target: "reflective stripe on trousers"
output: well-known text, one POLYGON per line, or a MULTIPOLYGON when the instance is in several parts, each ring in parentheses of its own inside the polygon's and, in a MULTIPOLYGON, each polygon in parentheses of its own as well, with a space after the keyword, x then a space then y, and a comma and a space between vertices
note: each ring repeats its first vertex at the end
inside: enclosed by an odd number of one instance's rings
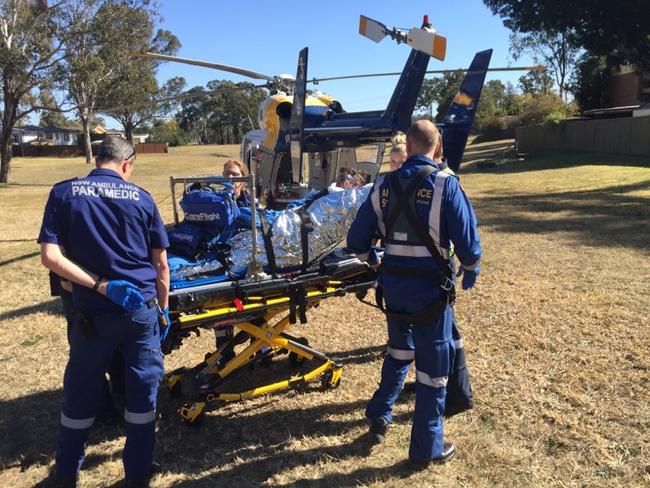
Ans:
POLYGON ((93 424, 95 420, 94 416, 89 418, 81 419, 74 419, 67 416, 61 411, 61 416, 60 421, 62 426, 67 428, 80 430, 81 429, 86 429, 90 428, 93 424))
POLYGON ((448 380, 448 376, 433 377, 422 371, 416 370, 416 381, 422 384, 436 388, 446 387, 448 380))
POLYGON ((404 361, 413 361, 415 357, 415 350, 410 350, 398 349, 387 346, 387 353, 397 360, 404 361))
POLYGON ((125 409, 124 414, 124 421, 134 424, 146 424, 155 421, 156 417, 156 409, 143 413, 136 413, 128 411, 128 409, 125 409))

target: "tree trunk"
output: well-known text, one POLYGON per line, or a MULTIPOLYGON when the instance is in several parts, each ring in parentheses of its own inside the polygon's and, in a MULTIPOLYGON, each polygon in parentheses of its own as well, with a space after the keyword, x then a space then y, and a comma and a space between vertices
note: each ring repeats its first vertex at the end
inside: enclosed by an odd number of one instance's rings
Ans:
POLYGON ((89 117, 87 113, 86 113, 81 116, 83 131, 84 152, 86 160, 86 164, 92 164, 92 147, 89 128, 89 117))
POLYGON ((133 144, 133 134, 134 126, 132 122, 128 122, 124 124, 123 123, 125 132, 125 137, 129 142, 133 144))
POLYGON ((3 141, 0 147, 0 183, 8 183, 11 165, 11 145, 4 142, 4 136, 3 141))
POLYGON ((0 135, 0 183, 8 183, 10 173, 12 154, 11 139, 12 131, 16 122, 15 119, 17 104, 13 102, 13 97, 7 95, 5 90, 3 121, 2 119, 2 127, 0 135))

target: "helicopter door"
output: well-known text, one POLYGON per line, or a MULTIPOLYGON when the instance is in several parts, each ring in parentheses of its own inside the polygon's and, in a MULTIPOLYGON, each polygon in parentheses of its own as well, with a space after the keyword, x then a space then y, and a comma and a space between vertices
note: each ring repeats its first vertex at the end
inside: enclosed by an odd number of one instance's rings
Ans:
POLYGON ((340 150, 339 164, 337 169, 346 166, 350 167, 358 171, 367 173, 370 177, 370 181, 374 181, 382 166, 384 154, 385 143, 368 145, 353 148, 344 148, 340 150))
POLYGON ((357 148, 357 152, 360 149, 365 149, 366 153, 364 159, 361 159, 359 153, 357 153, 357 158, 360 162, 357 163, 357 169, 368 173, 370 177, 370 181, 375 181, 377 174, 381 171, 384 158, 385 148, 385 142, 371 146, 366 146, 361 148, 357 148))
POLYGON ((309 177, 308 182, 309 187, 313 189, 320 190, 324 189, 334 180, 331 176, 332 169, 336 170, 337 159, 338 151, 328 151, 330 152, 308 153, 308 173, 309 177))

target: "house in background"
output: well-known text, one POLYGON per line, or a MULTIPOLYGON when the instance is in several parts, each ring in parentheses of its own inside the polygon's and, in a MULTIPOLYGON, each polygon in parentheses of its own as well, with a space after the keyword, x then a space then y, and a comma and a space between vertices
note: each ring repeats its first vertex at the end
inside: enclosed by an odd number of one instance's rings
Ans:
POLYGON ((147 142, 147 139, 151 136, 148 134, 133 134, 133 144, 143 144, 147 142))
POLYGON ((611 107, 623 107, 633 109, 633 116, 637 117, 645 115, 650 115, 650 72, 639 71, 635 66, 628 65, 618 67, 617 73, 613 75, 609 81, 607 88, 607 98, 611 107))
POLYGON ((12 134, 13 143, 19 145, 40 145, 63 146, 78 146, 78 135, 80 131, 76 129, 49 127, 43 127, 31 125, 14 127, 12 134))
POLYGON ((124 133, 120 131, 112 129, 108 129, 99 125, 98 124, 95 128, 90 130, 91 141, 100 141, 109 136, 120 137, 125 138, 124 133))

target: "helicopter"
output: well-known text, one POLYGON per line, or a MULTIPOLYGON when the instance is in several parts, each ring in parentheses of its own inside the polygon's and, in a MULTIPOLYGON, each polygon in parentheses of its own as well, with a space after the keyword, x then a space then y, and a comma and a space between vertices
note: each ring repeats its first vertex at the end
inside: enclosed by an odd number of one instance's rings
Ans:
MULTIPOLYGON (((308 47, 300 51, 296 76, 286 75, 270 76, 239 67, 154 53, 131 53, 135 56, 201 66, 230 72, 266 82, 253 88, 267 88, 270 94, 261 104, 258 111, 258 128, 246 132, 241 143, 241 161, 256 174, 257 187, 263 202, 270 208, 281 209, 294 200, 304 197, 308 191, 324 189, 333 181, 339 168, 346 166, 364 171, 374 178, 382 165, 386 143, 399 131, 406 132, 410 126, 424 76, 430 72, 442 73, 449 70, 427 71, 429 59, 433 57, 442 61, 446 58, 447 39, 435 32, 426 14, 421 27, 408 29, 387 26, 361 14, 359 21, 359 34, 377 43, 387 38, 412 48, 401 73, 383 73, 307 79, 308 47), (386 108, 382 110, 347 113, 339 100, 318 90, 307 90, 308 83, 317 85, 324 81, 375 76, 399 75, 399 79, 386 108)), ((493 51, 489 49, 477 53, 468 68, 459 90, 439 127, 442 131, 444 152, 450 167, 455 171, 459 168, 493 51)), ((541 69, 541 67, 495 68, 489 71, 541 69)))

